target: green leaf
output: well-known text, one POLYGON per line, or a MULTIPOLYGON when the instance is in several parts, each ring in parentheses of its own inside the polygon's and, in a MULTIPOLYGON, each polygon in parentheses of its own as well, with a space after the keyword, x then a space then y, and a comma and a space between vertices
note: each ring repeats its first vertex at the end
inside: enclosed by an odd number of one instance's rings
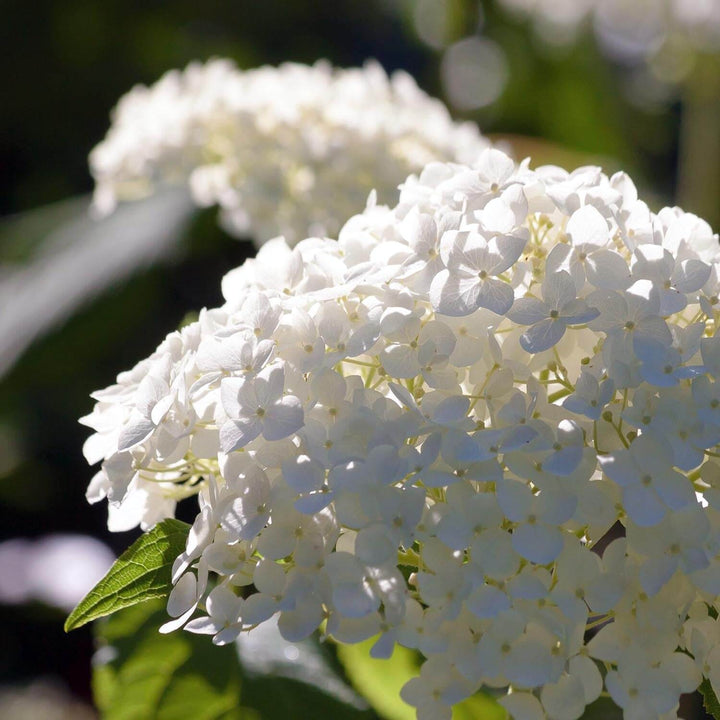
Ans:
POLYGON ((452 720, 507 720, 508 716, 506 710, 492 698, 481 692, 474 695, 453 707, 452 720))
MULTIPOLYGON (((412 650, 396 645, 392 657, 387 660, 374 659, 370 655, 370 649, 375 642, 375 638, 355 645, 339 645, 337 649, 338 655, 348 677, 353 685, 384 720, 415 720, 417 712, 400 698, 400 690, 407 681, 418 675, 420 667, 420 656, 412 650)), ((507 716, 506 710, 490 697, 482 693, 478 693, 453 707, 453 720, 505 720, 507 716)))
POLYGON ((703 705, 706 712, 716 720, 720 720, 720 702, 714 691, 710 682, 707 678, 705 678, 699 688, 703 698, 703 705))
POLYGON ((172 565, 178 555, 183 552, 190 525, 174 519, 166 519, 144 534, 119 557, 107 573, 74 609, 65 622, 65 632, 73 630, 89 622, 127 607, 156 598, 167 597, 171 588, 171 573, 172 565))
POLYGON ((623 710, 609 697, 600 697, 589 705, 586 708, 580 720, 623 720, 623 710))
MULTIPOLYGON (((213 645, 209 637, 178 631, 165 635, 158 633, 159 626, 168 619, 164 605, 161 601, 151 601, 121 611, 95 625, 95 631, 100 648, 93 664, 93 689, 95 702, 102 720, 274 720, 301 718, 331 718, 335 720, 378 720, 371 710, 362 709, 320 689, 321 677, 316 677, 312 684, 277 675, 281 668, 269 662, 266 673, 244 667, 233 644, 221 647, 213 645)), ((316 674, 321 675, 330 669, 317 666, 316 674)), ((317 644, 317 639, 302 642, 317 644)), ((299 663, 304 655, 301 648, 299 663)))
POLYGON ((237 642, 238 656, 243 672, 243 704, 260 712, 263 720, 283 720, 295 716, 296 706, 314 709, 307 715, 317 718, 342 718, 346 720, 377 720, 376 714, 370 710, 367 702, 348 683, 342 668, 337 661, 336 645, 319 641, 317 633, 303 640, 290 642, 281 636, 277 623, 271 620, 253 629, 250 633, 240 635, 237 642))
POLYGON ((251 710, 264 720, 289 720, 310 718, 320 720, 378 720, 378 716, 371 710, 360 708, 346 703, 321 691, 317 688, 297 680, 269 675, 248 677, 243 674, 244 680, 242 699, 243 707, 251 710))
POLYGON ((157 629, 167 618, 163 602, 155 601, 125 609, 95 626, 100 647, 93 667, 93 687, 96 704, 103 720, 201 720, 260 720, 260 716, 240 707, 241 672, 233 645, 218 647, 213 645, 208 637, 183 632, 161 635, 157 629))
POLYGON ((392 657, 387 660, 374 659, 370 655, 370 650, 376 640, 373 638, 361 643, 352 645, 338 645, 337 650, 338 658, 342 664, 346 674, 354 687, 370 704, 377 713, 385 720, 415 720, 416 714, 415 709, 404 702, 400 697, 400 690, 405 683, 419 673, 419 659, 415 651, 396 645, 392 657))

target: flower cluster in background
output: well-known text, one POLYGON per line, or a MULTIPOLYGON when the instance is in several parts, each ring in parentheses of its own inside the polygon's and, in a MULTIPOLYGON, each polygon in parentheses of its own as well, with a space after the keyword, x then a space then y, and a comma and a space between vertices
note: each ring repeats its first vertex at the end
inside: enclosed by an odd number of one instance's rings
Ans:
POLYGON ((678 87, 694 73, 699 54, 720 52, 720 5, 714 0, 495 0, 490 2, 442 3, 431 0, 394 0, 395 9, 410 16, 416 34, 424 43, 442 54, 440 70, 444 95, 452 107, 460 111, 482 110, 495 105, 510 84, 513 61, 501 34, 493 34, 492 23, 487 22, 486 14, 494 14, 494 5, 501 7, 501 28, 509 16, 529 21, 544 53, 562 56, 563 50, 578 42, 591 30, 605 55, 624 66, 623 86, 626 97, 634 105, 656 110, 676 100, 678 87))
POLYGON ((717 52, 720 48, 720 5, 713 0, 500 0, 500 4, 511 11, 532 18, 535 28, 542 39, 552 45, 563 45, 574 41, 584 25, 590 20, 599 41, 611 56, 623 61, 650 61, 662 81, 678 82, 692 69, 692 52, 717 52))
POLYGON ((401 693, 422 720, 450 719, 452 705, 483 687, 506 689, 501 701, 515 720, 575 720, 605 689, 630 719, 675 717, 680 694, 694 690, 705 675, 720 691, 720 626, 714 604, 720 592, 720 367, 718 239, 704 220, 673 207, 652 213, 623 172, 609 177, 593 166, 574 171, 517 164, 498 150, 486 150, 473 166, 433 162, 404 183, 394 208, 371 204, 342 227, 338 240, 308 239, 291 248, 278 238, 223 279, 224 306, 201 312, 198 321, 168 336, 155 353, 98 394, 94 412, 83 421, 95 430, 84 448, 89 462, 103 462, 87 493, 92 502, 108 497, 111 529, 145 528, 174 513, 177 500, 198 494, 199 510, 184 552, 175 563, 165 632, 182 627, 224 644, 277 615, 284 638, 298 640, 318 629, 346 644, 378 636, 373 655, 387 658, 396 643, 419 650, 427 660, 401 693))
POLYGON ((471 162, 489 145, 472 123, 454 123, 444 105, 421 91, 411 76, 399 71, 389 77, 378 63, 369 62, 361 69, 338 70, 321 61, 310 67, 291 63, 241 72, 228 60, 214 60, 204 64, 193 63, 183 71, 170 71, 151 87, 137 86, 118 102, 107 138, 93 150, 89 162, 96 181, 94 205, 101 214, 111 212, 119 201, 146 196, 164 184, 189 184, 194 198, 201 206, 220 205, 224 226, 233 234, 252 237, 258 244, 281 233, 291 245, 309 235, 336 234, 344 220, 363 206, 369 192, 374 188, 383 202, 391 201, 400 182, 432 160, 471 162))

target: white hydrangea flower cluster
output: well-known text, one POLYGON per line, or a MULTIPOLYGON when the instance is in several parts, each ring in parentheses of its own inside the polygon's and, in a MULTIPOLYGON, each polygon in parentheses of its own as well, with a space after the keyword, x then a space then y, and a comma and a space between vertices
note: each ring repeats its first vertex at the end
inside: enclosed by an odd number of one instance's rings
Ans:
POLYGON ((452 705, 482 688, 495 688, 515 720, 574 720, 605 690, 631 720, 676 718, 679 695, 696 689, 705 675, 720 692, 720 451, 720 247, 707 222, 673 207, 652 214, 625 173, 607 177, 597 168, 532 170, 494 149, 485 151, 474 166, 434 163, 404 183, 397 207, 371 206, 345 224, 337 240, 310 238, 291 249, 279 238, 223 279, 224 307, 203 311, 197 322, 171 334, 154 354, 96 396, 97 406, 84 422, 96 430, 84 449, 90 462, 104 460, 87 493, 91 501, 109 498, 111 528, 147 527, 173 512, 177 500, 198 492, 200 511, 174 569, 166 632, 182 626, 224 644, 277 614, 283 637, 296 641, 318 629, 346 644, 377 636, 372 655, 387 658, 396 643, 419 650, 427 660, 401 694, 423 720, 450 719, 452 705))
POLYGON ((122 97, 113 113, 113 123, 105 139, 91 152, 90 167, 96 182, 94 205, 101 214, 111 212, 119 201, 151 195, 159 185, 189 183, 195 201, 201 206, 220 205, 224 225, 234 234, 249 235, 259 244, 282 233, 291 245, 310 234, 336 234, 344 220, 362 207, 371 189, 376 189, 382 202, 394 199, 399 183, 431 161, 473 162, 489 144, 472 123, 454 123, 442 102, 426 95, 406 72, 396 72, 390 78, 377 62, 369 62, 362 68, 339 70, 322 61, 310 66, 290 63, 240 72, 230 60, 216 59, 203 64, 192 63, 183 71, 170 71, 151 87, 138 86, 122 97))

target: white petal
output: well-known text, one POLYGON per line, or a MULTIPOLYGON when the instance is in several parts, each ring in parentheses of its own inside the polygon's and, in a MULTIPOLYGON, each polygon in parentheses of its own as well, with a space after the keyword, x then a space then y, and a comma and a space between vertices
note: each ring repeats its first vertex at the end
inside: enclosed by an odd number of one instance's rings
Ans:
POLYGON ((380 354, 380 359, 387 374, 391 377, 405 379, 415 377, 421 370, 417 351, 408 345, 402 344, 392 344, 380 354))
POLYGON ((587 586, 585 599, 588 605, 593 612, 600 613, 609 612, 615 605, 623 594, 623 580, 612 574, 603 574, 597 578, 587 586))
POLYGON ((624 449, 608 455, 598 455, 598 461, 602 470, 606 476, 621 486, 626 486, 636 481, 638 477, 638 469, 630 453, 624 449))
POLYGON ((464 550, 467 546, 468 542, 472 537, 472 530, 466 521, 456 515, 450 514, 442 518, 435 529, 437 536, 445 545, 454 550, 464 550))
POLYGON ((569 273, 561 270, 551 274, 546 275, 545 279, 542 285, 543 299, 549 308, 559 310, 577 297, 577 289, 573 280, 569 273))
POLYGON ((271 441, 283 439, 300 429, 304 421, 304 414, 302 404, 298 398, 293 396, 285 396, 280 401, 275 403, 267 409, 264 419, 262 433, 265 439, 271 441))
POLYGON ((477 309, 477 297, 479 290, 479 285, 478 281, 462 282, 460 278, 451 276, 448 270, 443 270, 433 279, 430 290, 430 299, 434 310, 440 314, 457 317, 468 315, 477 309))
POLYGON ((299 493, 303 493, 318 489, 323 483, 325 476, 324 469, 320 463, 306 455, 300 455, 300 456, 282 464, 282 474, 283 478, 292 489, 299 493))
POLYGON ((548 593, 548 589, 547 585, 543 583, 537 573, 527 572, 521 572, 509 580, 506 585, 508 593, 511 597, 528 600, 538 600, 546 597, 548 593))
POLYGON ((596 208, 591 205, 586 205, 573 213, 566 226, 566 231, 574 246, 589 245, 598 247, 605 247, 609 241, 609 230, 608 223, 596 208))
POLYGON ((684 260, 678 268, 677 266, 673 278, 673 284, 681 293, 690 293, 695 292, 701 288, 709 279, 711 271, 711 267, 702 261, 694 259, 684 260))
POLYGON ((123 430, 119 435, 118 444, 118 451, 122 451, 127 450, 141 443, 151 434, 155 427, 154 423, 150 419, 140 416, 136 416, 123 430))
POLYGON ((450 425, 463 419, 467 414, 470 404, 469 399, 463 396, 451 396, 441 401, 434 409, 432 416, 433 421, 437 422, 444 425, 450 425))
POLYGON ((501 698, 497 701, 505 708, 514 720, 546 720, 546 715, 539 700, 533 694, 522 692, 514 692, 501 698))
POLYGON ((173 588, 169 596, 167 604, 167 612, 172 617, 177 617, 187 612, 197 601, 197 597, 196 593, 197 587, 197 581, 195 576, 191 571, 182 576, 173 588))
POLYGON ((509 597, 497 587, 487 585, 483 585, 472 593, 465 601, 467 608, 476 616, 482 619, 495 617, 500 613, 509 609, 511 605, 509 597))
POLYGON ((665 321, 660 316, 650 316, 643 319, 641 324, 633 331, 633 347, 637 355, 641 360, 647 357, 652 357, 658 343, 666 347, 670 347, 673 340, 669 329, 665 321))
POLYGON ((697 666, 691 657, 681 652, 675 652, 666 660, 662 662, 663 669, 668 670, 675 681, 679 684, 680 690, 684 693, 693 692, 700 685, 702 678, 697 666))
POLYGON ((600 315, 600 311, 596 308, 589 306, 584 300, 578 299, 574 299, 563 306, 561 316, 565 323, 573 325, 589 323, 600 315))
POLYGON ((295 509, 299 512, 308 515, 313 515, 319 512, 329 505, 334 500, 334 492, 319 491, 307 494, 297 499, 294 504, 295 509))
POLYGON ((507 154, 494 148, 488 148, 481 153, 477 161, 477 171, 481 178, 489 185, 494 183, 500 187, 511 177, 515 170, 515 163, 507 154))
POLYGON ((513 530, 512 537, 512 543, 515 550, 521 555, 532 562, 543 565, 552 562, 561 553, 563 546, 563 533, 557 528, 544 525, 538 523, 532 524, 524 523, 513 530))
POLYGON ((659 314, 665 316, 672 315, 681 312, 687 305, 687 296, 674 288, 669 288, 660 290, 660 303, 659 314))
POLYGON ((105 472, 100 469, 93 477, 90 482, 86 491, 86 498, 90 504, 94 504, 106 498, 110 487, 110 482, 105 472))
POLYGON ((570 660, 568 669, 570 674, 579 678, 582 684, 585 698, 585 703, 588 704, 596 700, 602 692, 603 682, 601 674, 593 660, 584 655, 577 655, 570 660))
POLYGON ((654 492, 641 485, 636 484, 624 488, 623 493, 623 503, 629 517, 638 525, 642 527, 647 527, 657 525, 665 516, 667 509, 654 492))
POLYGON ((653 485, 657 493, 663 502, 672 510, 678 510, 696 502, 696 498, 693 486, 686 478, 676 471, 671 470, 667 470, 658 476, 653 476, 653 485))
POLYGON ((531 325, 548 318, 549 314, 549 310, 546 304, 534 298, 519 298, 514 303, 511 310, 506 313, 510 320, 521 325, 531 325))
POLYGON ((477 307, 484 307, 499 315, 504 315, 509 311, 513 304, 514 298, 514 292, 512 286, 500 280, 489 278, 481 282, 475 303, 477 307))
POLYGON ((482 214, 482 227, 491 232, 503 234, 512 232, 516 226, 516 221, 515 214, 502 198, 494 198, 487 203, 483 209, 482 214))
POLYGON ((269 560, 263 559, 257 565, 253 573, 253 582, 260 593, 272 595, 280 595, 285 587, 286 575, 281 565, 269 560))
POLYGON ((220 646, 226 645, 235 641, 240 633, 240 626, 234 626, 232 627, 223 627, 213 638, 213 644, 220 646))
POLYGON ((182 627, 190 618, 196 610, 196 606, 194 605, 181 615, 165 623, 158 628, 158 632, 162 634, 168 634, 182 627))
POLYGON ((522 253, 527 243, 527 238, 522 236, 506 235, 495 237, 494 242, 502 258, 493 265, 491 272, 494 275, 499 275, 514 265, 522 253))
POLYGON ((357 557, 364 563, 371 565, 378 566, 389 560, 397 557, 397 545, 392 542, 385 527, 381 525, 376 525, 371 527, 360 530, 357 535, 355 543, 355 552, 357 557))
POLYGON ((246 599, 243 609, 243 622, 249 625, 257 625, 271 618, 277 611, 277 602, 270 597, 257 592, 246 599))
POLYGON ((240 390, 245 383, 244 379, 233 377, 223 378, 220 387, 220 394, 222 406, 229 417, 233 418, 237 418, 243 413, 238 399, 240 390))
POLYGON ((190 621, 185 627, 184 629, 195 634, 214 634, 220 629, 216 622, 209 617, 201 617, 190 621))
POLYGON ((520 558, 512 547, 511 534, 498 528, 483 532, 480 537, 472 546, 472 555, 487 576, 499 580, 508 578, 517 572, 520 564, 520 558))
POLYGON ((549 349, 555 345, 564 335, 566 328, 565 323, 558 319, 547 318, 527 329, 520 337, 520 343, 524 350, 530 353, 538 353, 549 349))
POLYGON ((631 281, 631 273, 626 261, 617 253, 607 250, 601 250, 591 254, 586 261, 586 271, 588 281, 597 288, 609 290, 623 290, 628 287, 631 281))
POLYGON ((496 485, 496 493, 498 502, 505 515, 512 521, 519 522, 525 519, 531 511, 533 500, 533 494, 529 487, 523 483, 516 480, 506 479, 496 485))
POLYGON ((259 420, 243 420, 239 421, 229 420, 221 425, 219 437, 221 450, 225 453, 230 453, 243 447, 257 437, 260 433, 262 426, 259 420))
POLYGON ((386 633, 381 635, 372 647, 370 651, 370 656, 376 659, 390 659, 393 653, 395 644, 393 636, 389 633, 386 633))
POLYGON ((244 601, 231 590, 227 587, 223 585, 218 585, 212 590, 207 599, 207 608, 211 617, 222 622, 236 622, 239 615, 240 609, 244 601))
POLYGON ((671 578, 678 566, 678 559, 674 557, 661 556, 659 557, 649 558, 642 566, 639 573, 639 579, 642 586, 646 593, 651 596, 656 595, 660 590, 671 578))
POLYGON ((154 406, 150 414, 150 418, 155 425, 160 424, 162 420, 173 405, 176 399, 173 394, 168 394, 159 400, 154 406))
POLYGON ((573 493, 562 490, 548 489, 541 492, 535 496, 536 510, 536 514, 546 523, 552 525, 561 525, 570 519, 575 512, 578 503, 577 496, 573 493))
POLYGON ((577 720, 584 712, 586 704, 585 695, 581 681, 571 675, 564 674, 557 683, 546 684, 543 688, 541 694, 541 700, 550 720, 577 720))
POLYGON ((282 612, 279 619, 278 624, 279 631, 284 639, 290 642, 297 642, 309 636, 319 625, 323 619, 323 612, 321 606, 317 603, 310 601, 303 603, 295 610, 282 612))
POLYGON ((543 470, 555 474, 563 476, 567 476, 573 473, 578 466, 583 457, 584 445, 569 445, 560 449, 548 458, 543 461, 543 470))
POLYGON ((613 622, 600 629, 587 645, 591 657, 608 662, 617 662, 622 652, 622 641, 618 625, 613 622))

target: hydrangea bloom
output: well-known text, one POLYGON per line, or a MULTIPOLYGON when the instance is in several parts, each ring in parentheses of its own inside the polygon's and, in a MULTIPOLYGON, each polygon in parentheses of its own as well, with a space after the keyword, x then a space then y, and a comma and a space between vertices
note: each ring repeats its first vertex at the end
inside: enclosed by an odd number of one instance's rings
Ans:
POLYGON ((218 59, 167 73, 153 87, 137 86, 118 102, 107 138, 93 150, 89 161, 96 184, 94 204, 101 213, 111 212, 117 202, 150 194, 160 185, 189 182, 195 201, 204 206, 218 204, 228 231, 253 237, 258 243, 282 233, 291 245, 310 234, 336 234, 344 220, 360 208, 373 187, 384 202, 392 199, 400 182, 432 160, 472 162, 488 144, 472 123, 454 123, 444 105, 421 91, 411 76, 399 71, 388 77, 380 65, 371 61, 361 69, 338 70, 321 61, 310 67, 292 63, 240 72, 230 61, 218 59))
POLYGON ((513 11, 532 16, 538 25, 538 30, 550 40, 554 32, 556 42, 571 38, 585 19, 591 15, 599 30, 628 40, 627 52, 649 50, 663 40, 672 39, 672 34, 680 34, 695 47, 706 50, 717 48, 720 43, 720 10, 712 0, 644 0, 640 2, 624 0, 501 0, 501 4, 513 11))
POLYGON ((495 688, 515 720, 575 720, 605 689, 629 719, 675 718, 680 694, 694 690, 705 675, 720 692, 720 462, 720 366, 718 238, 703 220, 673 207, 652 214, 624 173, 608 177, 593 166, 574 171, 517 164, 498 150, 486 150, 474 166, 434 163, 405 181, 396 207, 371 206, 347 222, 336 240, 309 238, 292 249, 277 239, 222 280, 226 303, 166 339, 154 354, 95 396, 98 405, 84 422, 96 430, 84 448, 89 461, 104 461, 88 492, 90 501, 109 498, 111 528, 147 527, 173 513, 176 501, 197 493, 200 507, 184 553, 175 561, 166 632, 182 626, 222 644, 277 614, 283 637, 296 641, 319 628, 342 643, 377 637, 372 654, 387 658, 396 643, 421 651, 427 661, 401 694, 423 720, 450 719, 451 706, 481 688, 495 688))
POLYGON ((720 48, 720 5, 714 0, 500 0, 500 4, 515 13, 531 18, 535 29, 544 40, 553 45, 566 44, 574 41, 584 24, 591 20, 596 36, 607 53, 623 61, 650 61, 661 80, 676 82, 682 79, 692 67, 691 57, 694 52, 717 52, 720 48), (660 57, 661 62, 653 62, 660 57))

